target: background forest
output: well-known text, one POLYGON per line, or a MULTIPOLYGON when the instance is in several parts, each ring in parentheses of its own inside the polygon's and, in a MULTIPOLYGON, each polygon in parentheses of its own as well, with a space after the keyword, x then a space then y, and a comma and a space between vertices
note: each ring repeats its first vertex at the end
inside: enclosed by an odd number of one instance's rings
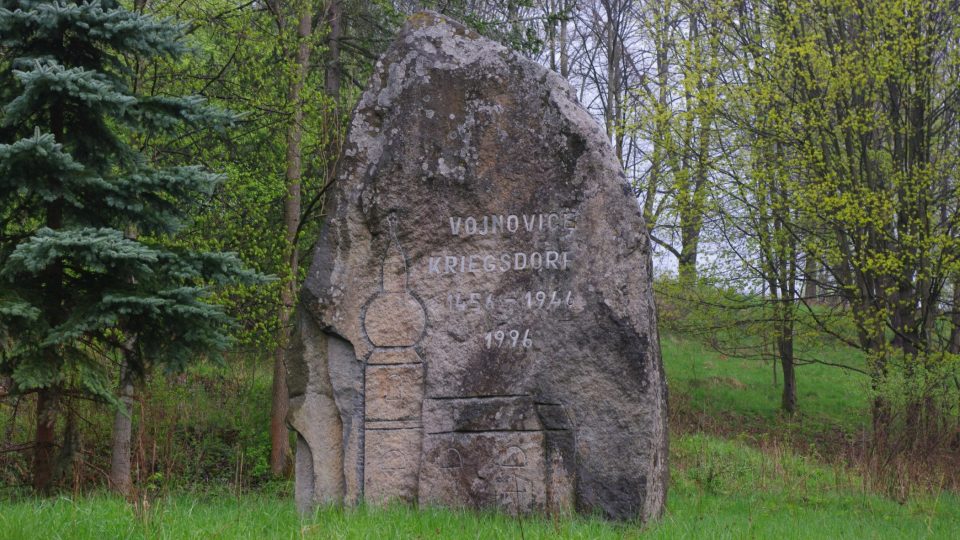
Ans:
MULTIPOLYGON (((54 503, 38 509, 33 494, 118 492, 131 501, 144 535, 162 503, 191 528, 227 515, 241 535, 289 534, 287 526, 325 536, 351 536, 352 527, 385 527, 398 537, 466 530, 468 535, 517 536, 517 523, 501 516, 473 517, 399 509, 348 516, 329 509, 306 525, 292 514, 284 359, 296 297, 318 229, 352 109, 377 59, 410 13, 426 7, 449 15, 563 75, 608 134, 641 206, 654 244, 660 326, 670 390, 672 479, 670 511, 658 534, 797 534, 796 523, 816 521, 810 535, 872 530, 872 535, 952 536, 960 524, 960 181, 960 4, 951 0, 757 0, 365 0, 0 1, 0 537, 45 515, 55 529, 65 511, 54 503), (204 513, 184 518, 185 496, 215 499, 204 513), (249 527, 241 516, 277 513, 249 527)), ((619 536, 617 529, 589 521, 528 523, 527 535, 619 536)), ((128 507, 97 494, 97 522, 124 527, 128 507)))

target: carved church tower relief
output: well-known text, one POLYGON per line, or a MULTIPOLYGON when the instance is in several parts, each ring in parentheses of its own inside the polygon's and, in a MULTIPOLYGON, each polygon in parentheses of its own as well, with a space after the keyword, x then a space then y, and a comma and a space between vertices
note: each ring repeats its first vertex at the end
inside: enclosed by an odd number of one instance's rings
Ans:
POLYGON ((387 219, 389 246, 382 264, 380 292, 370 299, 363 313, 362 324, 365 336, 374 347, 366 360, 364 370, 364 497, 371 501, 398 499, 410 502, 416 502, 422 437, 421 411, 424 389, 424 365, 416 347, 426 329, 426 313, 421 302, 408 291, 408 272, 406 259, 397 235, 398 219, 392 214, 387 219))

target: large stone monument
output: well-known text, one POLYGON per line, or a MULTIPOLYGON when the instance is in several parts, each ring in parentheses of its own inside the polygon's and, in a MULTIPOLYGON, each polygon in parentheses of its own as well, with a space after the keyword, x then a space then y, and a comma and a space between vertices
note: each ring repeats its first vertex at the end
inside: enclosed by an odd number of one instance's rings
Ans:
POLYGON ((558 75, 440 15, 425 12, 412 17, 379 63, 356 109, 314 259, 302 293, 297 334, 289 367, 290 423, 297 432, 296 497, 301 509, 325 502, 377 503, 395 499, 429 505, 497 508, 510 513, 582 511, 622 519, 656 519, 664 508, 667 479, 666 385, 661 362, 651 281, 650 244, 638 204, 600 126, 578 103, 569 85, 558 75))

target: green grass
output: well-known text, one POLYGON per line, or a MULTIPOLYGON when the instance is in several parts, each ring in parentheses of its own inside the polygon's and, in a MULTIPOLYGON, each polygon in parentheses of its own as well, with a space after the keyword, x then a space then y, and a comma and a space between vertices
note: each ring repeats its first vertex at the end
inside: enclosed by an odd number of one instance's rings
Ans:
MULTIPOLYGON (((149 483, 162 495, 153 496, 146 510, 104 493, 69 498, 35 499, 13 493, 0 500, 0 539, 227 538, 407 539, 412 538, 670 538, 960 538, 960 496, 947 492, 911 490, 904 504, 882 495, 831 452, 830 434, 849 434, 862 429, 869 418, 869 395, 864 375, 813 364, 798 368, 800 414, 788 418, 779 412, 781 386, 773 384, 772 364, 760 360, 728 358, 700 344, 665 334, 661 344, 671 392, 671 414, 678 417, 671 439, 671 482, 666 516, 655 525, 619 524, 587 517, 517 519, 499 514, 405 507, 344 509, 326 508, 303 518, 294 510, 289 484, 273 484, 238 497, 229 488, 238 459, 231 453, 243 448, 248 463, 259 464, 268 447, 262 437, 263 415, 238 417, 220 402, 188 397, 205 389, 234 385, 230 393, 245 397, 244 408, 254 408, 268 397, 258 378, 223 379, 227 374, 217 370, 170 388, 160 384, 154 391, 150 421, 162 433, 179 433, 173 426, 188 425, 204 426, 202 456, 223 471, 209 480, 181 482, 173 478, 149 483), (224 441, 212 447, 211 433, 223 433, 224 441), (196 405, 182 411, 184 401, 196 405), (188 491, 191 484, 206 491, 188 491), (820 438, 824 444, 804 444, 820 438)), ((823 357, 855 365, 863 360, 848 349, 823 347, 817 352, 823 357)), ((186 446, 173 454, 166 460, 176 464, 191 457, 186 446)), ((193 469, 180 465, 181 476, 193 469)))
POLYGON ((414 510, 407 507, 343 509, 327 508, 303 519, 296 514, 291 499, 258 492, 237 497, 227 493, 170 495, 153 500, 146 511, 136 511, 132 505, 108 495, 43 500, 29 499, 0 503, 0 539, 51 538, 102 540, 108 538, 316 538, 320 539, 441 538, 582 538, 960 538, 960 499, 950 494, 917 498, 903 505, 863 490, 861 480, 845 470, 819 464, 814 460, 788 451, 762 452, 742 443, 699 434, 675 437, 672 446, 672 481, 667 513, 661 522, 646 529, 634 524, 618 524, 585 517, 515 519, 504 515, 433 509, 414 510))
MULTIPOLYGON (((869 380, 864 374, 819 364, 797 366, 798 402, 799 413, 792 418, 784 417, 780 411, 782 380, 780 366, 776 365, 776 384, 774 384, 774 365, 767 359, 726 357, 695 341, 680 339, 665 333, 661 343, 665 368, 672 396, 683 400, 675 405, 736 429, 745 427, 769 431, 773 429, 791 431, 800 436, 809 436, 833 429, 849 433, 865 428, 869 407, 869 380)), ((862 353, 845 347, 822 347, 816 354, 823 360, 862 366, 862 353)))

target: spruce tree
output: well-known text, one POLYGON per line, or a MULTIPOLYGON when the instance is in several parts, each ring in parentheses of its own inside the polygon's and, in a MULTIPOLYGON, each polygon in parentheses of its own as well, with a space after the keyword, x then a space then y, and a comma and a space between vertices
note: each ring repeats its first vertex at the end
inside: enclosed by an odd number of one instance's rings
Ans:
POLYGON ((51 485, 58 410, 69 395, 118 403, 110 382, 118 364, 141 378, 154 364, 178 371, 202 353, 222 349, 228 342, 228 318, 208 297, 211 286, 259 279, 230 254, 200 252, 178 244, 174 236, 196 204, 211 193, 219 177, 196 166, 159 167, 152 164, 130 144, 136 137, 175 136, 180 129, 229 124, 232 118, 196 97, 145 97, 132 92, 129 66, 131 58, 174 58, 184 53, 183 26, 130 11, 113 0, 69 1, 0 0, 0 249, 0 374, 10 377, 15 393, 37 395, 33 487, 44 492, 51 485))

